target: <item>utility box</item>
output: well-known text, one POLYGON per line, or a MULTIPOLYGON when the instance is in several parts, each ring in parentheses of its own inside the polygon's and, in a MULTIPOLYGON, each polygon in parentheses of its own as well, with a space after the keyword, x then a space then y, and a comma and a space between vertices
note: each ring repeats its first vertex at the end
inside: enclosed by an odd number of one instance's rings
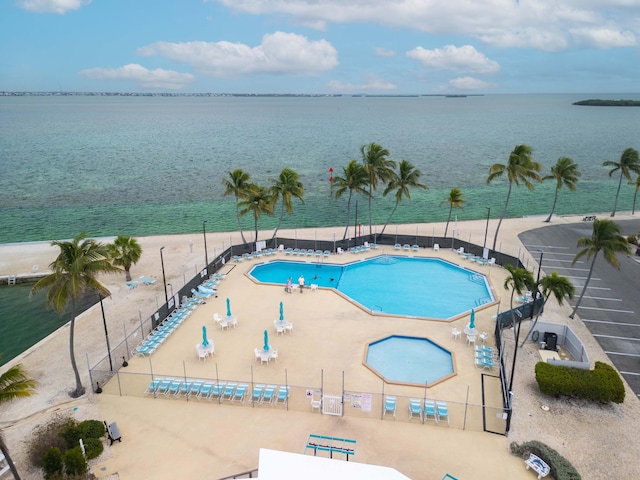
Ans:
POLYGON ((544 343, 546 344, 545 349, 548 350, 557 351, 557 334, 553 332, 545 332, 544 335, 544 343))

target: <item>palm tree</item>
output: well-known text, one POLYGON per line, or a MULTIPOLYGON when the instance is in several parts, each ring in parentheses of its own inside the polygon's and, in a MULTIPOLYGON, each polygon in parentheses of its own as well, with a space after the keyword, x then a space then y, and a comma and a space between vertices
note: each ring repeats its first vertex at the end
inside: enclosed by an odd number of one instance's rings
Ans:
POLYGON ((262 213, 269 215, 273 215, 273 200, 269 190, 263 186, 255 184, 248 184, 245 193, 244 199, 239 202, 239 208, 241 206, 240 215, 244 215, 250 212, 252 212, 254 218, 255 234, 255 242, 258 242, 258 220, 262 213))
POLYGON ((107 245, 110 256, 114 265, 124 268, 126 276, 126 281, 131 281, 130 268, 140 260, 142 253, 142 248, 135 238, 119 235, 112 244, 107 245))
POLYGON ((228 173, 228 178, 223 179, 222 183, 225 187, 224 196, 234 195, 236 202, 236 216, 241 237, 244 244, 247 244, 242 228, 240 220, 239 201, 246 197, 246 190, 249 184, 250 175, 241 169, 236 169, 228 173))
POLYGON ((587 259, 592 259, 589 271, 580 296, 570 316, 573 319, 580 305, 591 278, 598 253, 602 251, 604 257, 607 262, 614 267, 619 269, 620 262, 617 257, 618 253, 628 254, 630 250, 630 245, 624 236, 621 235, 621 228, 618 224, 611 220, 601 220, 595 219, 593 225, 593 232, 591 237, 583 237, 578 240, 577 247, 586 247, 577 253, 574 258, 572 264, 574 264, 582 257, 586 255, 587 259))
POLYGON ((512 324, 515 332, 515 343, 513 361, 508 389, 509 393, 512 391, 513 381, 515 369, 517 353, 517 347, 519 339, 521 324, 519 321, 516 329, 515 315, 515 311, 513 307, 513 301, 515 294, 522 295, 525 290, 533 290, 535 286, 535 281, 531 272, 523 268, 517 268, 507 263, 504 267, 508 270, 509 274, 505 280, 504 285, 505 290, 511 289, 510 306, 512 324))
POLYGON ((448 218, 445 229, 444 236, 445 237, 447 236, 448 226, 449 225, 452 213, 452 208, 454 207, 462 209, 465 201, 462 197, 462 191, 456 188, 452 188, 449 194, 448 198, 439 203, 440 205, 448 203, 450 207, 449 212, 448 218))
POLYGON ((635 209, 637 196, 638 192, 640 189, 640 175, 635 179, 637 180, 629 182, 629 184, 634 186, 635 187, 632 211, 632 215, 636 214, 635 213, 635 209))
MULTIPOLYGON (((18 364, 5 371, 0 377, 0 404, 11 401, 17 398, 21 398, 30 396, 35 393, 34 389, 38 383, 35 380, 29 379, 27 373, 22 364, 18 364)), ((14 464, 10 456, 8 448, 0 431, 0 451, 4 456, 15 480, 20 480, 20 477, 14 464)))
POLYGON ((575 290, 574 286, 567 277, 558 275, 556 271, 552 271, 551 275, 546 275, 540 280, 539 285, 536 285, 535 290, 538 291, 540 286, 542 289, 542 295, 544 299, 542 307, 538 309, 535 319, 527 335, 520 346, 522 347, 528 339, 535 327, 542 311, 547 302, 552 295, 555 297, 559 305, 563 305, 565 297, 573 299, 575 290))
POLYGON ((565 157, 560 157, 555 165, 551 167, 551 174, 542 178, 542 180, 556 180, 556 189, 552 209, 548 217, 544 222, 550 222, 555 210, 558 194, 563 185, 564 185, 572 192, 576 190, 576 184, 578 181, 581 174, 576 165, 571 158, 565 157))
POLYGON ((620 176, 613 210, 611 214, 611 218, 615 216, 617 206, 618 198, 620 192, 622 179, 624 177, 629 181, 631 181, 631 172, 638 174, 640 174, 640 158, 637 150, 630 148, 626 148, 622 154, 619 162, 609 161, 603 162, 603 166, 613 167, 609 172, 610 178, 616 170, 620 170, 620 176))
POLYGON ((350 208, 353 192, 364 195, 368 195, 366 188, 368 181, 368 176, 364 166, 360 164, 355 160, 351 160, 347 166, 343 168, 343 176, 337 176, 334 178, 335 198, 338 199, 347 191, 349 192, 347 207, 347 220, 343 240, 345 240, 348 231, 350 220, 350 208))
POLYGON ((393 160, 388 159, 389 151, 376 143, 361 146, 360 150, 362 157, 364 167, 368 177, 369 194, 368 197, 368 207, 370 231, 369 235, 372 235, 372 208, 373 190, 377 190, 378 182, 387 182, 393 177, 396 164, 393 160))
POLYGON ((506 201, 497 226, 492 249, 495 252, 498 237, 498 233, 503 219, 506 214, 513 184, 520 186, 521 181, 530 191, 534 188, 531 180, 542 181, 538 174, 541 170, 541 164, 532 160, 532 147, 523 144, 516 146, 509 156, 507 165, 497 163, 491 166, 489 170, 489 175, 487 179, 487 184, 491 183, 494 179, 501 177, 506 174, 509 185, 506 201))
POLYGON ((416 169, 412 163, 406 160, 401 160, 398 166, 398 172, 393 174, 383 194, 385 196, 392 191, 395 191, 395 204, 393 209, 386 221, 380 234, 382 235, 403 197, 410 199, 410 188, 414 188, 429 189, 426 185, 420 183, 419 181, 421 174, 420 170, 416 169))
POLYGON ((285 167, 281 172, 279 176, 274 182, 271 188, 272 200, 274 205, 281 197, 282 201, 280 219, 274 233, 274 237, 279 229, 286 209, 287 213, 291 215, 293 212, 292 199, 297 198, 303 203, 304 188, 303 184, 299 181, 299 174, 293 170, 285 167))
POLYGON ((121 269, 111 264, 107 246, 92 239, 86 239, 87 235, 83 232, 70 241, 52 241, 51 245, 60 248, 60 253, 50 266, 52 273, 40 279, 32 288, 31 294, 47 288, 46 303, 48 308, 54 308, 58 313, 62 313, 67 305, 71 303, 70 338, 70 352, 71 364, 75 375, 76 387, 69 395, 74 398, 83 395, 85 391, 80 378, 74 354, 74 338, 76 310, 76 302, 87 292, 95 292, 105 297, 110 296, 110 291, 97 280, 96 276, 101 273, 121 272, 121 269))

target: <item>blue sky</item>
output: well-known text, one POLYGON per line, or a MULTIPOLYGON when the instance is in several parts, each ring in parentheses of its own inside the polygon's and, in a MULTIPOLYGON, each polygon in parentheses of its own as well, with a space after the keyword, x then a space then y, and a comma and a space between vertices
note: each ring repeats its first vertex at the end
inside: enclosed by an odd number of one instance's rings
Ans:
POLYGON ((5 0, 0 3, 0 91, 84 91, 345 94, 536 93, 611 93, 640 91, 640 0, 5 0))

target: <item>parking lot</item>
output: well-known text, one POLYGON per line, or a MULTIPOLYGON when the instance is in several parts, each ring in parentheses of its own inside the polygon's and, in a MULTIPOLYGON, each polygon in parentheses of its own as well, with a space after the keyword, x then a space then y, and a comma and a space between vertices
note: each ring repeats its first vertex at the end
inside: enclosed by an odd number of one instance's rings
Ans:
MULTIPOLYGON (((608 263, 600 252, 597 257, 592 277, 577 314, 583 322, 636 394, 640 397, 640 319, 638 315, 640 311, 640 257, 635 257, 633 249, 630 256, 618 255, 621 269, 616 269, 608 263)), ((593 223, 589 221, 541 228, 522 233, 519 238, 536 261, 542 260, 542 275, 549 274, 553 271, 570 279, 576 289, 574 298, 568 302, 573 308, 579 298, 586 280, 593 257, 589 259, 584 256, 574 264, 572 259, 582 249, 576 246, 579 239, 584 236, 591 236, 593 223)), ((637 234, 640 230, 640 218, 636 220, 625 220, 616 222, 621 226, 623 235, 637 234)), ((537 265, 528 265, 529 269, 537 275, 537 265)))

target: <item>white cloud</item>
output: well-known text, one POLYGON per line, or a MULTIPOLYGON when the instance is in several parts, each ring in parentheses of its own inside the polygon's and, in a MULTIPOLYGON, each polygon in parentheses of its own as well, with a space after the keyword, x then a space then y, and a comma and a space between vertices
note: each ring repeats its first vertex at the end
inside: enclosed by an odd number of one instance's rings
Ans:
POLYGON ((392 57, 396 56, 396 52, 395 51, 379 47, 378 46, 375 50, 375 52, 376 56, 383 57, 392 57))
POLYGON ((498 63, 489 59, 483 54, 470 45, 466 45, 459 47, 452 45, 448 45, 442 48, 438 48, 431 50, 427 50, 422 47, 417 47, 406 53, 407 56, 419 61, 424 67, 440 70, 453 70, 472 73, 489 74, 497 72, 500 68, 498 63))
POLYGON ((632 31, 618 31, 608 28, 579 28, 577 29, 572 29, 571 33, 578 42, 587 45, 596 45, 600 48, 627 47, 639 46, 638 38, 632 31))
POLYGON ((327 24, 372 23, 397 28, 407 28, 433 34, 454 35, 458 34, 470 36, 497 47, 511 47, 532 48, 548 51, 556 51, 576 46, 580 47, 609 48, 612 44, 611 35, 583 35, 582 30, 596 30, 605 25, 613 32, 631 32, 620 37, 614 45, 638 45, 640 3, 636 0, 412 0, 299 0, 206 0, 212 2, 219 3, 235 11, 255 15, 286 15, 297 23, 326 31, 327 24))
POLYGON ((173 71, 161 69, 150 70, 138 64, 130 64, 117 68, 94 68, 81 71, 79 74, 91 79, 98 80, 126 80, 136 82, 141 88, 154 89, 180 90, 195 79, 194 75, 187 73, 181 73, 173 71))
POLYGON ((494 88, 494 85, 490 83, 471 77, 461 77, 454 79, 450 80, 447 88, 443 88, 440 90, 463 90, 467 91, 472 90, 485 90, 489 89, 494 88))
POLYGON ((329 82, 328 87, 332 92, 353 92, 376 91, 391 91, 397 89, 396 85, 386 81, 379 77, 372 74, 371 76, 367 77, 363 83, 359 84, 354 84, 346 82, 334 81, 329 82))
POLYGON ((157 42, 138 49, 137 54, 145 56, 162 56, 173 61, 186 63, 206 75, 218 78, 230 78, 246 74, 311 75, 334 68, 338 65, 337 50, 326 40, 311 41, 303 36, 291 33, 276 32, 264 35, 261 45, 253 47, 243 44, 224 41, 216 42, 204 42, 200 41, 180 43, 157 42))
POLYGON ((77 10, 84 5, 90 4, 93 0, 19 0, 17 3, 18 7, 31 12, 40 13, 50 13, 63 14, 69 11, 77 10))

